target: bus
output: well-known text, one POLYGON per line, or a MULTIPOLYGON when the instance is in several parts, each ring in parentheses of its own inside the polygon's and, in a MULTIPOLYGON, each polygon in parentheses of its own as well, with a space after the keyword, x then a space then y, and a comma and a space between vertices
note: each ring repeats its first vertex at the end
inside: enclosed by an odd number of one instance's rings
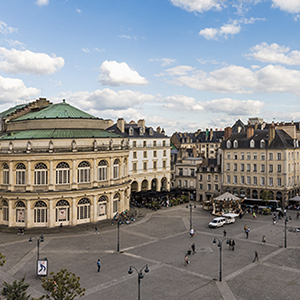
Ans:
POLYGON ((280 210, 281 208, 280 204, 280 200, 268 200, 264 201, 260 199, 251 199, 245 198, 241 205, 243 206, 241 207, 253 207, 257 209, 269 208, 273 211, 280 210))

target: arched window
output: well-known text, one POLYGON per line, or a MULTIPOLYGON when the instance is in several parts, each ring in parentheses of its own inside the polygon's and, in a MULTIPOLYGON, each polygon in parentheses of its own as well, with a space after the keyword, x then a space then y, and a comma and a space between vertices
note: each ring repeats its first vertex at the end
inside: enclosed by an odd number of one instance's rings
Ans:
POLYGON ((25 185, 26 183, 26 167, 23 163, 19 163, 16 167, 16 185, 25 185))
POLYGON ((119 177, 119 160, 117 159, 115 159, 113 165, 113 179, 118 179, 119 177))
POLYGON ((61 200, 57 202, 56 207, 56 222, 60 222, 69 221, 70 217, 70 206, 68 201, 64 200, 61 200))
POLYGON ((260 142, 260 148, 265 148, 265 142, 266 141, 262 140, 260 142))
POLYGON ((3 213, 3 221, 7 221, 8 223, 9 219, 9 209, 8 204, 6 200, 3 200, 3 209, 2 207, 3 213))
POLYGON ((86 198, 82 198, 78 203, 77 210, 77 220, 85 220, 90 218, 90 200, 86 198))
POLYGON ((62 162, 58 164, 56 168, 56 183, 57 185, 62 184, 69 184, 70 182, 70 169, 68 163, 64 162, 62 162))
POLYGON ((106 209, 106 207, 108 199, 106 196, 101 196, 98 201, 98 216, 103 216, 107 214, 106 209))
POLYGON ((105 160, 101 160, 98 164, 98 181, 106 181, 107 179, 107 162, 105 160))
POLYGON ((9 184, 9 167, 7 163, 4 163, 3 166, 3 184, 9 184))
POLYGON ((45 202, 43 201, 38 201, 35 203, 34 212, 34 223, 46 223, 47 221, 47 206, 45 202))
POLYGON ((236 140, 234 140, 233 145, 234 148, 238 148, 238 141, 236 140))
POLYGON ((129 129, 129 135, 132 136, 133 134, 133 128, 131 126, 129 129))
POLYGON ((90 166, 89 162, 85 161, 82 161, 78 166, 78 183, 86 183, 90 182, 90 166))
POLYGON ((118 206, 120 200, 120 196, 119 193, 117 193, 114 195, 113 202, 113 213, 114 213, 118 212, 118 208, 119 204, 118 206))
POLYGON ((226 146, 228 149, 231 148, 231 141, 229 140, 227 140, 226 146))
POLYGON ((250 142, 250 148, 254 148, 255 146, 255 141, 252 139, 250 142))
POLYGON ((34 175, 34 185, 46 185, 47 183, 47 166, 43 163, 39 163, 35 166, 34 175))
POLYGON ((23 223, 25 222, 25 205, 23 201, 18 201, 16 207, 16 222, 23 223))

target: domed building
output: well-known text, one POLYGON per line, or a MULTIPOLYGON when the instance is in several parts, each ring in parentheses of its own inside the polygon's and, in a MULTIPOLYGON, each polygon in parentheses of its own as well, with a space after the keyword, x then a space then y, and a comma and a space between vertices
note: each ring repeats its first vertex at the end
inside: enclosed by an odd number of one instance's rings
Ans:
POLYGON ((129 209, 130 183, 128 172, 129 147, 128 142, 120 135, 104 130, 113 124, 112 120, 104 120, 93 116, 68 104, 64 99, 62 103, 53 104, 43 97, 28 104, 18 105, 0 113, 0 224, 12 227, 52 227, 95 222, 113 217, 116 213, 129 209))

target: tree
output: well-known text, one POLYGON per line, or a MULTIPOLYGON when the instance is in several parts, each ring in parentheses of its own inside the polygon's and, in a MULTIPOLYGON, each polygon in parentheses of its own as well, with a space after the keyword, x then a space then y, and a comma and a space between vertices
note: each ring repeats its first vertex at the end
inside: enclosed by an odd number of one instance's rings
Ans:
POLYGON ((261 193, 261 199, 264 201, 269 202, 267 201, 272 199, 272 194, 271 192, 267 190, 263 190, 261 193))
POLYGON ((43 278, 42 287, 49 293, 46 295, 41 296, 43 297, 38 298, 39 300, 43 299, 66 300, 71 300, 78 296, 80 297, 84 296, 85 288, 81 288, 79 281, 81 277, 77 277, 74 273, 69 272, 65 269, 61 269, 56 275, 53 271, 49 274, 53 277, 51 278, 43 278))
POLYGON ((3 266, 4 265, 6 261, 5 258, 6 258, 5 255, 3 255, 0 251, 0 266, 3 266))
POLYGON ((6 297, 7 300, 26 300, 30 298, 30 295, 27 295, 27 290, 29 286, 29 284, 26 284, 25 281, 25 275, 23 278, 18 281, 16 280, 14 280, 12 284, 10 284, 6 282, 3 283, 3 287, 4 286, 1 292, 2 295, 6 297))

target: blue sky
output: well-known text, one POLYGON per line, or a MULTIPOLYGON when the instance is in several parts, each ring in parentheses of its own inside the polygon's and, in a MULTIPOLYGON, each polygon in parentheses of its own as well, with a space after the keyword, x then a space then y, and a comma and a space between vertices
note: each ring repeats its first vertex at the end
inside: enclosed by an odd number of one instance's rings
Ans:
POLYGON ((128 122, 144 118, 147 126, 164 128, 169 135, 176 131, 194 131, 207 128, 221 129, 232 124, 239 118, 245 122, 251 117, 261 117, 268 121, 299 121, 300 73, 300 0, 114 0, 0 0, 0 111, 4 110, 14 105, 31 101, 39 97, 45 97, 55 103, 65 99, 71 104, 101 118, 116 120, 121 117, 128 122))

